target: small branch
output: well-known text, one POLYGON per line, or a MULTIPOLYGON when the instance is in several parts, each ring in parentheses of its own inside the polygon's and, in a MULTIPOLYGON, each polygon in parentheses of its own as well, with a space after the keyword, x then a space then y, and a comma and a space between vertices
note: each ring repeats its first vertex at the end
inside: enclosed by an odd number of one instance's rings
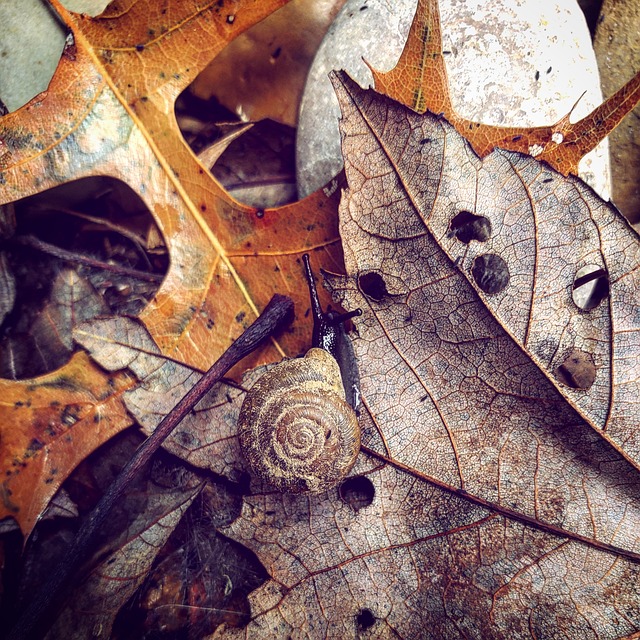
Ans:
POLYGON ((14 237, 12 242, 26 246, 69 262, 86 265, 95 268, 112 272, 120 275, 129 276, 141 280, 157 283, 163 281, 164 275, 156 274, 138 270, 115 264, 107 263, 85 255, 76 253, 66 250, 44 241, 32 235, 14 237))
POLYGON ((228 349, 164 418, 149 437, 142 443, 128 463, 124 467, 82 525, 63 557, 46 582, 42 584, 8 636, 6 640, 23 640, 41 637, 44 631, 42 627, 66 594, 78 569, 90 555, 95 537, 101 528, 111 508, 122 498, 132 481, 151 458, 165 439, 211 388, 215 384, 220 381, 227 371, 256 348, 263 340, 271 336, 278 328, 291 321, 293 314, 293 302, 286 296, 274 295, 260 316, 228 349))

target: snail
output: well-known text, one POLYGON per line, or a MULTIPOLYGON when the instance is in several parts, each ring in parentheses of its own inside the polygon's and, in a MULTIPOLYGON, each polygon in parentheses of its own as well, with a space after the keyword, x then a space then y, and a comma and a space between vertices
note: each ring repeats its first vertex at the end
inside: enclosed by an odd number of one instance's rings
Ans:
POLYGON ((248 392, 242 405, 238 421, 238 432, 241 449, 248 466, 252 473, 280 491, 292 493, 323 492, 339 484, 353 467, 360 448, 360 431, 355 410, 346 400, 345 386, 349 387, 349 397, 357 401, 357 370, 354 353, 344 346, 346 337, 342 324, 346 320, 360 314, 360 309, 340 315, 322 311, 308 257, 305 253, 303 258, 310 294, 314 325, 312 347, 304 357, 284 360, 265 373, 248 392), (344 356, 345 352, 352 361, 345 364, 342 374, 336 356, 344 356))

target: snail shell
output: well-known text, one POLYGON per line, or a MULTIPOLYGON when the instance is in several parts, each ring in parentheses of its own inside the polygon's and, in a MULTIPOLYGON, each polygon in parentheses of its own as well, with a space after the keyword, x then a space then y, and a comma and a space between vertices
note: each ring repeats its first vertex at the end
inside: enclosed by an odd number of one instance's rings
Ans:
POLYGON ((353 466, 360 448, 360 430, 354 410, 347 404, 338 363, 326 350, 313 348, 302 358, 283 361, 263 375, 246 395, 239 417, 239 439, 244 457, 253 473, 282 492, 322 492, 340 483, 353 466))

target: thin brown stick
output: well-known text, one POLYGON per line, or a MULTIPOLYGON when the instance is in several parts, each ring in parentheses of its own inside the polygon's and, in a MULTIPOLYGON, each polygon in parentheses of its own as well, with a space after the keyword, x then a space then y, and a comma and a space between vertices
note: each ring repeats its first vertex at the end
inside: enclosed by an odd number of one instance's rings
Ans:
POLYGON ((229 348, 161 421, 153 432, 139 447, 84 522, 61 560, 46 582, 42 584, 10 633, 6 640, 22 640, 41 637, 44 631, 43 627, 66 594, 79 567, 89 557, 95 538, 113 505, 121 499, 129 485, 171 432, 202 398, 224 375, 233 366, 251 352, 265 339, 271 336, 278 328, 291 321, 294 307, 291 298, 276 294, 258 318, 229 348))
POLYGON ((160 283, 165 275, 151 273, 115 264, 104 262, 86 255, 73 252, 63 249, 57 246, 46 242, 32 235, 26 235, 24 236, 18 236, 12 240, 15 243, 30 247, 66 261, 84 265, 99 269, 142 280, 160 283))

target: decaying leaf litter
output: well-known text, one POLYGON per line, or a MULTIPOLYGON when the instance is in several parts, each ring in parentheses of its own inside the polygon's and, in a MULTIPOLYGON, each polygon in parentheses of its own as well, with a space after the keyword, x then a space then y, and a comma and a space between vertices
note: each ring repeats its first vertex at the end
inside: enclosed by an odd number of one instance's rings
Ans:
MULTIPOLYGON (((434 637, 527 635, 564 628, 564 619, 572 619, 576 636, 594 628, 607 638, 637 630, 637 488, 633 423, 633 350, 637 239, 613 209, 578 182, 520 155, 495 151, 481 162, 440 118, 418 117, 343 80, 349 189, 341 204, 340 225, 348 276, 331 282, 345 308, 360 307, 366 312, 354 341, 363 373, 365 448, 357 470, 363 500, 357 508, 343 498, 349 491, 303 500, 280 496, 254 485, 239 519, 224 531, 254 551, 271 578, 252 595, 249 629, 217 633, 289 634, 352 636, 363 632, 414 637, 429 625, 434 637), (580 261, 594 263, 608 275, 609 293, 586 315, 571 306, 571 290, 580 261), (561 383, 553 372, 577 346, 611 375, 577 391, 561 383), (488 221, 461 233, 459 215, 464 212, 488 221), (543 216, 565 203, 567 224, 543 216), (473 169, 463 185, 459 181, 460 160, 473 169), (495 269, 483 256, 498 256, 506 266, 495 269), (395 207, 401 216, 380 215, 384 207, 395 207), (547 315, 556 318, 556 333, 547 328, 547 315), (562 266, 549 259, 560 251, 562 266), (567 227, 573 231, 573 244, 565 236, 567 227), (527 308, 524 319, 512 310, 527 308), (507 192, 507 207, 499 198, 507 192)), ((597 123, 596 117, 582 129, 590 132, 597 123)))

